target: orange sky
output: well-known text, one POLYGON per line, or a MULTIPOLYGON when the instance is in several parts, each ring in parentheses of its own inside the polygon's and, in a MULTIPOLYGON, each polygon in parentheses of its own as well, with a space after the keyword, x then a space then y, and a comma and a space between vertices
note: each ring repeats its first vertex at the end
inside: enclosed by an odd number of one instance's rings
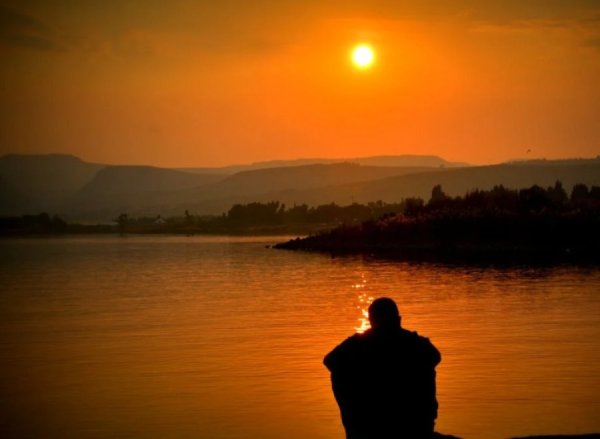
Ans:
POLYGON ((0 124, 0 153, 71 153, 88 161, 166 166, 207 166, 304 157, 349 157, 388 154, 436 154, 453 161, 487 163, 519 158, 593 157, 600 154, 600 4, 597 0, 403 1, 221 0, 217 2, 182 0, 125 0, 114 2, 94 0, 34 1, 6 1, 0 7, 0 92, 2 100, 0 124), (361 71, 352 67, 349 51, 358 42, 369 42, 377 52, 377 62, 372 69, 361 71))

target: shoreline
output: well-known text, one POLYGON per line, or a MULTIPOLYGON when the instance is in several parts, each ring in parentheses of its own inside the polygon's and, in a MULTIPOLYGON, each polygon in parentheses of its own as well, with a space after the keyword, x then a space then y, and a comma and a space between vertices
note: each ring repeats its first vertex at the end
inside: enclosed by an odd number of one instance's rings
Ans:
POLYGON ((272 245, 273 249, 282 250, 319 253, 328 255, 333 258, 351 256, 360 256, 377 259, 402 262, 429 263, 440 263, 452 265, 472 264, 497 265, 600 265, 600 254, 593 250, 588 250, 572 252, 561 249, 550 249, 512 246, 502 247, 480 246, 455 246, 451 247, 433 246, 373 246, 347 245, 341 246, 313 245, 303 241, 309 238, 296 238, 289 241, 272 245))

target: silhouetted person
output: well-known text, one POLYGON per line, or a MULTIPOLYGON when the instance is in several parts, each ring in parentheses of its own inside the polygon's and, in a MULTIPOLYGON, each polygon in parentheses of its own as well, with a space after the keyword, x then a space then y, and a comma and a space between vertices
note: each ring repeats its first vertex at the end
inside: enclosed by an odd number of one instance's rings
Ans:
POLYGON ((432 437, 438 406, 436 398, 435 367, 441 360, 441 355, 428 339, 401 327, 401 319, 395 302, 388 298, 379 298, 369 306, 370 329, 361 334, 356 334, 346 339, 325 357, 324 363, 331 373, 333 391, 340 410, 347 439, 419 439, 432 437))

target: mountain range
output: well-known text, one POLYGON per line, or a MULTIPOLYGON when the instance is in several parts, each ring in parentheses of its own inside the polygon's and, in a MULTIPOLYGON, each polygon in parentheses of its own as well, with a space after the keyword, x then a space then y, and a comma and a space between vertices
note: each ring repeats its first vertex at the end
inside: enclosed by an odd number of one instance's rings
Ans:
POLYGON ((429 198, 433 186, 440 184, 448 195, 461 195, 476 188, 487 189, 500 184, 510 188, 521 188, 533 185, 549 186, 559 179, 568 192, 577 183, 600 186, 600 158, 550 161, 542 160, 523 161, 484 166, 470 166, 464 163, 452 163, 436 156, 378 156, 342 160, 322 159, 306 159, 266 162, 229 167, 172 169, 144 166, 105 165, 85 162, 76 157, 67 155, 7 155, 0 158, 0 216, 34 214, 43 211, 59 215, 69 221, 90 222, 109 222, 123 212, 133 216, 182 215, 185 210, 197 215, 223 214, 235 203, 278 201, 289 205, 306 203, 310 205, 377 201, 396 202, 408 197, 429 198))

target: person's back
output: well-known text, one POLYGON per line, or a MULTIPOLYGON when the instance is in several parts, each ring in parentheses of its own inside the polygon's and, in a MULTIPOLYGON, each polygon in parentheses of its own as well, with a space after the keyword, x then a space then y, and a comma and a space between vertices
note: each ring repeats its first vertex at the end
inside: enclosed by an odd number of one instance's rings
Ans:
POLYGON ((356 334, 348 338, 325 357, 324 363, 331 372, 333 391, 340 408, 342 419, 348 439, 394 439, 407 438, 414 439, 431 437, 437 413, 437 403, 435 395, 435 367, 441 360, 439 352, 427 339, 400 327, 400 318, 395 304, 391 299, 384 298, 374 301, 369 310, 372 328, 361 334, 356 334))

